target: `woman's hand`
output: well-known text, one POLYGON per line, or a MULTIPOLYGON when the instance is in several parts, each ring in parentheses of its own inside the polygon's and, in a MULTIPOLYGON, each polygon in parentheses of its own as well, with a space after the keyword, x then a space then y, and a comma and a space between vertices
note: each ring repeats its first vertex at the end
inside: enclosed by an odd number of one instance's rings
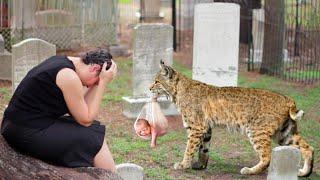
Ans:
POLYGON ((102 67, 101 71, 99 75, 99 82, 101 81, 107 83, 111 82, 115 77, 117 73, 117 67, 116 63, 112 60, 112 62, 111 66, 107 71, 106 69, 107 63, 105 62, 102 67))

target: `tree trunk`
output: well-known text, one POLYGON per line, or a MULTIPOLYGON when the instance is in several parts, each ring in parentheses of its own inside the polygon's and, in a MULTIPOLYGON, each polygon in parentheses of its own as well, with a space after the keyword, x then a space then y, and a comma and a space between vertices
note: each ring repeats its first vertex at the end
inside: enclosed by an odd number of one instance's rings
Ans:
POLYGON ((261 74, 280 75, 282 73, 283 61, 284 36, 285 34, 285 7, 284 0, 267 0, 265 6, 265 25, 264 40, 263 57, 261 66, 260 71, 261 74))
POLYGON ((15 152, 6 142, 4 138, 0 134, 0 179, 16 180, 37 179, 45 179, 64 180, 75 179, 80 180, 109 179, 121 179, 120 176, 109 171, 97 168, 71 168, 59 167, 51 165, 31 157, 15 152))

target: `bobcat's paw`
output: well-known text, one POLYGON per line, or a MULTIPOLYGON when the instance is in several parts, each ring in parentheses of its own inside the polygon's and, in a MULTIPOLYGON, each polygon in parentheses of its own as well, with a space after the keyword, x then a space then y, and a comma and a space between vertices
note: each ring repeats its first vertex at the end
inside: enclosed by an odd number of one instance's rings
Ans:
POLYGON ((247 167, 245 167, 241 169, 240 173, 243 175, 247 175, 252 174, 252 169, 247 167))
POLYGON ((194 162, 192 165, 192 169, 197 170, 201 170, 206 169, 206 165, 203 164, 199 162, 194 162))
POLYGON ((174 165, 174 169, 177 170, 190 168, 191 166, 192 165, 188 164, 182 162, 180 163, 175 163, 174 165))

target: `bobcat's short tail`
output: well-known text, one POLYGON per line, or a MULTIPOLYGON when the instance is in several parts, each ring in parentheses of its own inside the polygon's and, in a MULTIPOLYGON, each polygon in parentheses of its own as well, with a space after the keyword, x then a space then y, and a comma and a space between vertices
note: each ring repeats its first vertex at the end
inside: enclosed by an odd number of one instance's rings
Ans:
POLYGON ((303 116, 304 112, 303 110, 297 110, 295 103, 294 104, 294 105, 290 107, 289 114, 291 119, 295 121, 301 120, 302 116, 303 116))

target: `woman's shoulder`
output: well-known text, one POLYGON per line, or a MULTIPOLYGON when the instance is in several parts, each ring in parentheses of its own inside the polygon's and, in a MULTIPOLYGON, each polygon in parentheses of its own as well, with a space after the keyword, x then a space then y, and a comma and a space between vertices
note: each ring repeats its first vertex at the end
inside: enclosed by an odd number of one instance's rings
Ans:
POLYGON ((73 69, 68 68, 64 68, 60 70, 59 71, 57 74, 57 79, 61 79, 66 81, 70 81, 79 80, 79 78, 77 74, 73 69))
POLYGON ((58 87, 62 90, 65 90, 77 88, 77 87, 80 88, 82 87, 82 84, 79 77, 76 72, 71 69, 67 68, 64 68, 59 71, 56 78, 56 83, 58 87))

